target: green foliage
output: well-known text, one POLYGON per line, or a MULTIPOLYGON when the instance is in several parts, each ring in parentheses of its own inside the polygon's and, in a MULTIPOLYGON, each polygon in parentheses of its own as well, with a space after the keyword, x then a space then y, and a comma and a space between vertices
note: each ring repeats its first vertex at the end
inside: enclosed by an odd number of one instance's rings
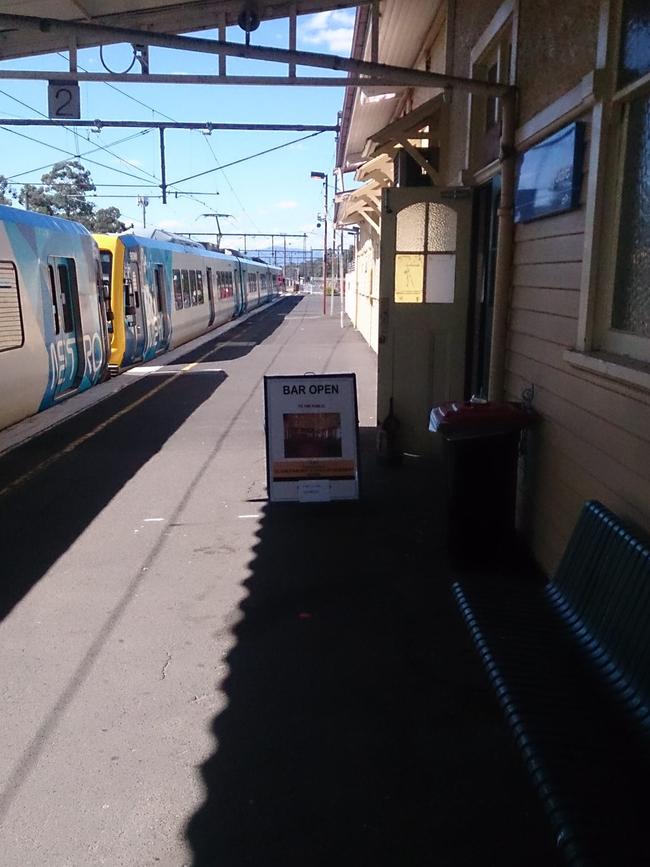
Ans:
POLYGON ((89 172, 78 159, 73 159, 55 164, 52 169, 41 177, 41 186, 26 184, 19 196, 20 203, 29 210, 77 221, 93 232, 109 232, 122 231, 125 225, 119 221, 120 211, 115 207, 104 208, 96 211, 94 205, 87 198, 87 194, 93 193, 96 189, 89 172))
POLYGON ((124 223, 119 220, 120 212, 117 207, 111 206, 110 207, 98 209, 95 213, 93 219, 92 231, 98 233, 115 233, 124 231, 126 227, 124 223))
POLYGON ((4 175, 0 175, 0 204, 10 206, 13 204, 12 200, 16 196, 10 186, 8 181, 4 175))

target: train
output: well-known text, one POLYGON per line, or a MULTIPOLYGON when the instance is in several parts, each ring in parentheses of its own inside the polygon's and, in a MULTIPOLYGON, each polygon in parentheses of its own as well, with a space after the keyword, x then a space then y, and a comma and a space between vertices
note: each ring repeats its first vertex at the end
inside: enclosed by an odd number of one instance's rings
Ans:
POLYGON ((189 341, 271 300, 282 287, 282 270, 255 259, 155 229, 141 234, 92 235, 85 227, 73 221, 0 205, 0 429, 10 426, 100 382, 134 364, 145 362, 189 341))

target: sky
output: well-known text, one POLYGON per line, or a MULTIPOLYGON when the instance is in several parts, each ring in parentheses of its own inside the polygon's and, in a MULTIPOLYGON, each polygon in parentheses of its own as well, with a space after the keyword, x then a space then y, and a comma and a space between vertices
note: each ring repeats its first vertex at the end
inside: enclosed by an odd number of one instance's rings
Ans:
MULTIPOLYGON (((124 222, 136 230, 143 225, 143 210, 137 196, 147 196, 146 224, 177 232, 215 232, 216 220, 205 213, 227 214, 219 219, 222 233, 282 233, 307 235, 306 249, 322 247, 322 229, 316 226, 324 208, 323 181, 310 179, 310 171, 330 172, 330 193, 333 188, 332 170, 335 162, 335 134, 331 131, 312 137, 300 132, 213 131, 209 136, 202 131, 170 130, 165 133, 166 175, 170 190, 166 206, 160 199, 160 151, 158 131, 110 128, 97 132, 88 127, 66 130, 35 126, 15 127, 0 125, 0 171, 12 184, 37 183, 55 162, 79 156, 97 185, 96 208, 118 206, 124 222), (271 153, 219 170, 214 169, 296 139, 303 140, 271 153), (203 172, 209 173, 189 181, 181 180, 203 172)), ((81 119, 206 122, 221 123, 335 124, 343 103, 344 88, 273 87, 81 82, 81 119)), ((355 12, 349 9, 298 17, 297 49, 349 56, 355 12)), ((0 119, 41 118, 47 115, 47 82, 0 79, 0 119)), ((217 71, 217 56, 150 47, 149 60, 151 73, 208 74, 217 71)), ((289 19, 262 22, 250 39, 252 45, 288 48, 289 19)), ((243 75, 285 75, 288 66, 228 57, 228 73, 243 75)), ((68 70, 67 54, 0 62, 0 69, 68 70)), ((117 45, 103 47, 103 62, 111 71, 123 71, 132 62, 131 46, 117 45)), ((79 50, 78 67, 91 72, 104 70, 99 48, 79 50)), ((228 41, 244 42, 244 32, 233 26, 225 34, 228 41)), ((271 238, 248 240, 248 249, 270 247, 271 238)), ((297 72, 312 76, 334 74, 328 71, 299 67, 297 72)), ((288 248, 303 250, 302 238, 287 239, 288 248)), ((225 238, 222 244, 242 248, 243 238, 225 238)), ((216 38, 215 30, 195 35, 216 38)))

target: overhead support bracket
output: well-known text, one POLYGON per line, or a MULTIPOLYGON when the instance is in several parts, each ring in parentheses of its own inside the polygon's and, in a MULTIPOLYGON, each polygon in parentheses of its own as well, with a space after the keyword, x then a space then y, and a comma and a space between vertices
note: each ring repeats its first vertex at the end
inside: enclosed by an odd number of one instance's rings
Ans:
POLYGON ((167 204, 167 199, 166 168, 165 155, 164 128, 159 128, 160 146, 161 177, 162 204, 167 204))
POLYGON ((132 121, 102 120, 69 120, 63 121, 44 118, 22 119, 9 118, 5 119, 0 119, 0 126, 43 126, 67 128, 71 126, 80 127, 91 127, 96 129, 109 128, 177 129, 198 130, 209 132, 216 130, 249 131, 286 131, 309 132, 338 132, 338 125, 277 124, 236 124, 204 122, 132 121))
POLYGON ((400 137, 399 142, 407 152, 431 179, 434 186, 440 186, 440 180, 438 172, 433 167, 423 156, 419 150, 415 147, 404 137, 400 137))
POLYGON ((73 35, 77 37, 79 48, 108 43, 136 43, 209 54, 224 54, 246 58, 338 70, 378 79, 385 83, 408 86, 438 88, 451 87, 488 96, 502 96, 511 90, 511 86, 412 69, 319 53, 250 45, 193 37, 174 35, 79 22, 73 22, 27 16, 0 14, 0 29, 21 29, 34 30, 44 33, 55 32, 67 37, 73 35))

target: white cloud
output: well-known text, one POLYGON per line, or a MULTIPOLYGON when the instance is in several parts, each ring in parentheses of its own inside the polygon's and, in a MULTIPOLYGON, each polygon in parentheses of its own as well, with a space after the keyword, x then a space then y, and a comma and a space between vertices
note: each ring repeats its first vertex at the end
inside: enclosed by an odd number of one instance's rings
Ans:
POLYGON ((300 34, 303 41, 310 45, 324 47, 330 51, 343 55, 349 55, 351 48, 355 16, 354 10, 337 10, 323 12, 307 17, 307 21, 301 26, 300 34))
POLYGON ((135 159, 123 158, 123 162, 135 167, 142 167, 143 165, 142 161, 135 159))
POLYGON ((298 203, 295 201, 289 200, 286 200, 275 203, 276 208, 284 210, 294 209, 294 208, 298 207, 298 203))

